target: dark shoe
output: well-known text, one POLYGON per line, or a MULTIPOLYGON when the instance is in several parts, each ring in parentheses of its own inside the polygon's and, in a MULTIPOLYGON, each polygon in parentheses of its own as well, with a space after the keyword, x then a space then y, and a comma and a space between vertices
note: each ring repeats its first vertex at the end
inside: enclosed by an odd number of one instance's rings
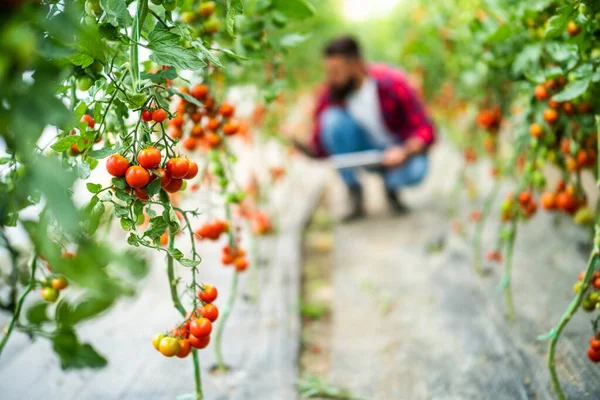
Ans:
POLYGON ((350 205, 350 212, 342 218, 342 222, 350 222, 361 218, 365 215, 363 198, 362 187, 349 187, 350 205))
POLYGON ((394 214, 399 215, 405 214, 409 212, 409 208, 400 200, 398 195, 396 191, 391 189, 386 189, 386 196, 391 210, 394 214))

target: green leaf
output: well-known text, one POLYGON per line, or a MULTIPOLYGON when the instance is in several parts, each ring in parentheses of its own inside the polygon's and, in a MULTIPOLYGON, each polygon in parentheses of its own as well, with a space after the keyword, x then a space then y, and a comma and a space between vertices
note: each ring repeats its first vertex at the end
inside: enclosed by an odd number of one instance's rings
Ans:
POLYGON ((149 35, 148 40, 149 40, 148 47, 152 52, 150 59, 158 64, 172 66, 176 68, 195 71, 207 65, 206 63, 199 59, 193 50, 184 48, 179 44, 180 36, 161 27, 157 26, 149 35))
POLYGON ((95 194, 99 192, 102 188, 102 185, 98 184, 91 183, 87 183, 87 185, 86 186, 89 192, 95 194))
POLYGON ((94 60, 94 58, 88 54, 84 53, 76 53, 75 55, 71 57, 71 61, 74 65, 79 66, 82 68, 86 68, 92 64, 93 64, 94 60))
POLYGON ((49 304, 41 301, 34 304, 28 308, 25 315, 27 320, 34 325, 39 325, 50 320, 47 315, 47 309, 49 304))
POLYGON ((63 300, 61 303, 61 312, 57 319, 58 322, 67 326, 73 326, 80 322, 93 317, 101 313, 109 308, 114 303, 114 299, 107 298, 87 297, 77 301, 77 302, 71 304, 63 300))
POLYGON ((527 46, 516 56, 512 66, 512 71, 514 75, 518 75, 530 68, 538 63, 541 55, 541 46, 537 44, 527 46))
POLYGON ((53 337, 53 348, 59 357, 62 369, 100 368, 106 366, 107 360, 95 351, 91 345, 87 344, 80 344, 74 332, 70 329, 59 332, 53 337))
POLYGON ((571 14, 574 9, 572 5, 565 5, 557 9, 557 14, 552 17, 548 20, 548 26, 546 30, 545 35, 546 39, 551 39, 559 37, 564 34, 567 25, 570 19, 571 14))
POLYGON ((79 141, 80 137, 78 136, 70 135, 72 136, 67 136, 61 139, 51 146, 51 148, 57 152, 61 152, 66 151, 70 149, 72 145, 76 144, 79 141))
POLYGON ((134 223, 131 219, 127 218, 121 218, 120 220, 120 224, 123 230, 128 231, 132 230, 134 223))
POLYGON ((180 226, 179 220, 172 206, 169 204, 164 210, 162 216, 169 226, 169 229, 174 233, 175 233, 179 232, 180 226))
POLYGON ((115 146, 111 147, 106 147, 96 150, 92 150, 87 153, 88 156, 95 159, 103 159, 118 152, 120 150, 121 146, 120 142, 117 142, 115 146))
POLYGON ((105 367, 108 363, 106 359, 101 355, 89 344, 82 344, 79 348, 75 358, 73 362, 72 368, 100 368, 105 367))
POLYGON ((175 249, 169 251, 169 252, 174 259, 177 260, 181 260, 183 257, 183 253, 179 250, 175 248, 175 249))
POLYGON ((306 34, 293 33, 285 35, 280 39, 280 45, 284 47, 293 47, 307 40, 311 35, 312 34, 306 34))
POLYGON ((219 51, 224 53, 230 57, 237 60, 249 60, 249 58, 235 54, 234 52, 228 49, 224 48, 211 48, 211 50, 214 50, 219 51))
POLYGON ((194 267, 200 264, 201 262, 202 261, 184 258, 180 258, 179 260, 178 258, 178 262, 185 267, 194 267))
POLYGON ((151 197, 155 195, 160 191, 161 187, 161 180, 162 179, 158 178, 153 181, 144 189, 146 193, 149 197, 151 197))
POLYGON ((244 6, 242 0, 227 0, 227 4, 226 23, 228 33, 231 37, 235 37, 235 18, 239 15, 243 15, 244 11, 244 6))
POLYGON ((567 101, 574 99, 580 96, 586 92, 590 83, 590 79, 581 79, 583 80, 578 80, 570 83, 559 93, 557 95, 553 96, 553 100, 560 102, 567 101))
POLYGON ((221 62, 218 57, 217 57, 207 48, 199 41, 194 42, 197 44, 198 48, 201 52, 203 54, 215 65, 222 68, 224 66, 221 62))
POLYGON ((275 10, 279 11, 284 15, 290 18, 299 19, 304 19, 312 17, 315 13, 315 9, 312 4, 305 0, 272 0, 272 6, 275 10))
POLYGON ((157 217, 150 220, 150 225, 148 229, 144 232, 144 236, 146 236, 151 239, 155 239, 160 237, 167 229, 168 225, 164 218, 162 217, 157 217))
POLYGON ((112 178, 112 183, 114 187, 118 189, 122 189, 122 190, 126 188, 127 184, 126 185, 126 181, 123 177, 119 178, 115 177, 116 178, 112 178))
POLYGON ((169 93, 176 95, 195 105, 199 107, 203 107, 203 104, 197 100, 197 99, 190 95, 185 93, 180 92, 172 88, 168 88, 169 93))
MULTIPOLYGON (((84 226, 88 235, 93 235, 98 228, 101 220, 105 212, 105 207, 103 203, 97 203, 92 209, 86 219, 84 219, 84 226)), ((93 196, 96 198, 98 196, 93 196)))
POLYGON ((100 0, 100 4, 106 15, 106 19, 111 25, 115 26, 120 26, 126 28, 130 24, 132 20, 131 16, 128 12, 126 2, 122 0, 100 0))

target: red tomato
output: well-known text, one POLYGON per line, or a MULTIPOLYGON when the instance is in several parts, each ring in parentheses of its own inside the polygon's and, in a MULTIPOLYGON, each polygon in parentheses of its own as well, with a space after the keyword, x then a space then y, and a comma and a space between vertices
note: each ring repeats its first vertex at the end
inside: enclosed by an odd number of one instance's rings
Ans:
POLYGON ((144 109, 142 112, 141 117, 143 121, 148 122, 152 121, 153 120, 151 111, 147 109, 144 109))
POLYGON ((239 257, 235 259, 234 265, 237 271, 241 272, 247 269, 248 265, 249 265, 247 259, 244 257, 239 257))
POLYGON ((595 350, 591 347, 589 347, 587 351, 588 358, 593 362, 596 363, 600 362, 600 352, 599 352, 595 350))
POLYGON ((240 124, 236 121, 231 121, 226 123, 225 123, 223 127, 223 133, 228 136, 238 133, 240 126, 240 124))
POLYGON ((191 160, 188 160, 189 164, 189 168, 187 173, 183 179, 191 179, 195 177, 198 173, 198 164, 191 160))
POLYGON ((144 189, 135 188, 133 192, 136 197, 142 201, 148 201, 150 198, 144 189))
POLYGON ((182 116, 180 115, 177 116, 169 121, 169 125, 175 128, 181 129, 183 126, 185 122, 182 116))
POLYGON ((142 188, 147 185, 150 179, 150 175, 147 170, 140 166, 132 166, 127 169, 125 177, 127 182, 131 187, 136 188, 142 188))
POLYGON ((209 304, 204 305, 199 311, 202 316, 213 322, 217 320, 219 313, 218 308, 214 305, 209 303, 209 304))
POLYGON ((109 174, 116 177, 121 177, 125 175, 130 165, 126 158, 119 154, 114 154, 109 157, 106 164, 106 168, 109 174))
POLYGON ((207 303, 211 303, 215 301, 218 295, 218 293, 217 289, 213 286, 209 284, 205 284, 203 290, 199 290, 198 296, 200 300, 207 303))
POLYGON ((232 117, 235 111, 235 107, 231 104, 227 102, 223 102, 219 110, 219 112, 223 117, 228 118, 232 117))
POLYGON ((203 349, 207 347, 210 342, 210 336, 199 338, 196 337, 192 334, 191 333, 188 339, 192 347, 196 348, 197 349, 203 349))
POLYGON ((180 339, 179 341, 179 345, 180 347, 179 352, 175 355, 179 358, 184 358, 188 356, 190 354, 191 350, 191 345, 189 340, 187 339, 180 339))
POLYGON ((189 170, 189 162, 185 159, 177 157, 176 158, 172 158, 167 161, 166 166, 166 170, 169 175, 173 178, 177 179, 181 179, 186 176, 189 170))
POLYGON ((210 320, 206 318, 203 317, 192 320, 190 324, 190 333, 197 338, 200 338, 209 336, 212 330, 212 324, 210 320))
MULTIPOLYGON (((156 172, 161 179, 161 186, 162 188, 166 188, 168 186, 172 179, 168 174, 165 169, 161 168, 156 168, 156 172)), ((154 175, 154 179, 158 176, 154 175)))
POLYGON ((217 119, 213 118, 210 118, 207 123, 207 129, 211 131, 214 131, 218 129, 220 125, 220 123, 217 119))
POLYGON ((186 137, 182 143, 183 146, 186 150, 191 151, 195 149, 196 149, 197 145, 198 144, 196 139, 193 137, 186 137))
POLYGON ((51 280, 51 284, 53 288, 59 291, 65 289, 68 285, 68 280, 63 276, 58 276, 51 280))
POLYGON ((183 184, 183 180, 179 179, 176 179, 172 178, 169 184, 164 187, 165 190, 170 193, 174 193, 180 190, 183 184))
POLYGON ((156 122, 160 123, 164 121, 166 119, 167 115, 166 111, 162 109, 157 109, 152 112, 152 119, 156 122))
POLYGON ((88 114, 84 114, 81 119, 80 121, 84 122, 85 121, 90 129, 93 129, 95 125, 95 121, 93 117, 92 116, 88 114))
POLYGON ((191 95, 198 100, 202 100, 205 99, 209 92, 209 89, 207 85, 203 84, 200 84, 193 87, 190 92, 191 95))
POLYGON ((161 155, 160 150, 154 147, 148 147, 148 148, 141 150, 138 154, 137 158, 139 165, 147 169, 154 169, 158 167, 160 163, 161 159, 161 155))
POLYGON ((600 340, 598 339, 594 336, 592 336, 590 340, 590 346, 594 351, 599 352, 600 352, 600 340))

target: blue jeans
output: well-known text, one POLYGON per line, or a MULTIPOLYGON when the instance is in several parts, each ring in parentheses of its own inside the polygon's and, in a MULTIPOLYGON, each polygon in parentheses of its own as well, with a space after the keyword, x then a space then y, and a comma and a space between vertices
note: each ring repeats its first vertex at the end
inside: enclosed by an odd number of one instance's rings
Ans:
MULTIPOLYGON (((384 150, 385 146, 372 143, 367 132, 354 120, 346 110, 340 107, 330 107, 321 114, 321 143, 330 154, 342 154, 370 150, 384 150)), ((388 190, 397 190, 403 187, 416 185, 422 181, 427 174, 428 166, 428 159, 426 154, 420 154, 412 157, 404 164, 396 168, 379 170, 383 175, 385 185, 388 190)), ((342 169, 340 175, 348 187, 359 187, 360 183, 354 169, 342 169)))

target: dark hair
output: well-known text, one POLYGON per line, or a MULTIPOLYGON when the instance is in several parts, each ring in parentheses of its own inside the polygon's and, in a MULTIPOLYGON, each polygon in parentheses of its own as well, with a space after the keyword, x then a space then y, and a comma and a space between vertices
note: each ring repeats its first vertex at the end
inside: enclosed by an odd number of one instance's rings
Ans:
POLYGON ((342 56, 349 59, 361 59, 361 51, 360 47, 358 43, 353 37, 349 36, 343 36, 334 39, 329 42, 325 47, 323 51, 323 56, 326 57, 338 56, 342 56))

